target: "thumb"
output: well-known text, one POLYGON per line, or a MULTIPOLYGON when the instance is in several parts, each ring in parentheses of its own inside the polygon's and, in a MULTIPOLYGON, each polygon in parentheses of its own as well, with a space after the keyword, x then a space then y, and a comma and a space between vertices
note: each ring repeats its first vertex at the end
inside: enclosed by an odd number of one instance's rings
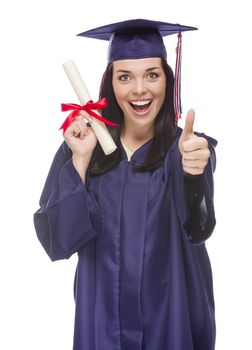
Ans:
POLYGON ((190 138, 194 134, 193 129, 194 122, 195 118, 195 111, 192 109, 190 109, 187 113, 185 124, 181 137, 182 137, 184 141, 190 138))

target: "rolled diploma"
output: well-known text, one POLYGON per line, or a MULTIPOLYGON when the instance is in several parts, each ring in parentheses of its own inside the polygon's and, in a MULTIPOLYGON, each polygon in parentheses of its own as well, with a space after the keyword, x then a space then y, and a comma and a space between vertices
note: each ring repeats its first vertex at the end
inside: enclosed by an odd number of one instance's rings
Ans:
MULTIPOLYGON (((75 92, 78 97, 81 104, 83 105, 87 103, 91 98, 89 93, 79 72, 74 62, 72 61, 68 61, 63 64, 63 67, 70 81, 75 92)), ((93 118, 91 126, 103 150, 106 155, 110 154, 115 151, 117 147, 112 138, 105 124, 97 119, 93 118)), ((96 110, 97 115, 98 114, 96 110)))

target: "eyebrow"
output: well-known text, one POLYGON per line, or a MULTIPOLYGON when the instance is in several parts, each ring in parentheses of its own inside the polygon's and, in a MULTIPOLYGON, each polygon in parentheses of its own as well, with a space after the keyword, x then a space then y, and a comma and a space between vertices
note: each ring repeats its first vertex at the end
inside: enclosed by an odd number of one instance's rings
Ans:
POLYGON ((147 72, 157 69, 162 69, 159 67, 152 67, 150 68, 149 68, 145 71, 147 72))
MULTIPOLYGON (((131 73, 131 71, 127 70, 120 69, 115 72, 117 73, 131 73)), ((146 72, 152 71, 158 69, 162 69, 159 67, 151 67, 147 69, 146 68, 146 72)))

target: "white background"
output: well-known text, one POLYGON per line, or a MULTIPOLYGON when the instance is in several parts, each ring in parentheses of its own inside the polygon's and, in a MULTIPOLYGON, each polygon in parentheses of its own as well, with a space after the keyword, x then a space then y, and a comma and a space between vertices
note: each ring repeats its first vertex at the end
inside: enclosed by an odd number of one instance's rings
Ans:
MULTIPOLYGON (((252 301, 251 272, 252 268, 251 189, 250 165, 251 161, 251 115, 250 111, 251 91, 251 38, 249 1, 194 0, 160 1, 102 1, 56 0, 48 2, 27 0, 19 1, 10 0, 0 8, 1 63, 0 67, 1 101, 0 147, 1 151, 1 217, 0 221, 1 243, 0 266, 1 270, 0 327, 0 348, 4 350, 24 349, 29 350, 69 350, 72 346, 74 307, 72 287, 76 261, 76 255, 67 261, 51 262, 37 240, 33 225, 33 214, 38 208, 38 201, 53 155, 62 140, 61 132, 57 130, 66 116, 60 112, 60 102, 78 102, 62 68, 62 62, 71 59, 75 60, 94 100, 97 98, 101 75, 106 65, 107 43, 75 36, 80 32, 112 22, 134 18, 145 18, 196 26, 200 31, 184 33, 183 39, 182 92, 184 111, 192 107, 196 110, 195 129, 215 137, 219 142, 217 149, 218 161, 215 177, 215 198, 217 226, 207 245, 213 268, 216 305, 217 333, 217 350, 252 349, 251 327, 252 323, 252 301)), ((176 37, 167 37, 165 41, 170 63, 173 67, 176 37)), ((184 118, 179 124, 183 127, 184 118)))

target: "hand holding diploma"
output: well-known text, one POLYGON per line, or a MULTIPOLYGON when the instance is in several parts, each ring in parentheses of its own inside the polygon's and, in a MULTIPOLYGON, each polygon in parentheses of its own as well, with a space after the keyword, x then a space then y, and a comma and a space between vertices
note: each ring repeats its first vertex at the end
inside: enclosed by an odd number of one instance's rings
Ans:
MULTIPOLYGON (((90 114, 96 117, 92 119, 88 118, 84 118, 89 121, 94 132, 105 154, 107 155, 113 152, 117 148, 105 125, 101 120, 103 120, 110 125, 114 124, 104 119, 96 112, 92 111, 92 104, 94 107, 94 109, 100 108, 98 104, 102 104, 102 100, 97 103, 93 103, 86 87, 73 61, 69 61, 65 63, 64 62, 63 67, 78 97, 80 101, 83 106, 81 106, 72 104, 70 105, 77 109, 68 116, 70 117, 76 114, 75 112, 77 111, 79 115, 86 115, 82 109, 86 110, 90 114), (95 108, 95 104, 97 107, 95 108)), ((74 131, 75 137, 79 135, 83 136, 84 135, 89 133, 86 128, 82 128, 79 134, 76 134, 76 128, 74 131)), ((77 129, 77 124, 80 128, 80 123, 75 123, 77 129)), ((72 121, 68 123, 71 125, 72 121)), ((62 126, 66 123, 64 122, 62 126)))
POLYGON ((88 127, 86 121, 90 120, 90 117, 87 112, 81 111, 79 117, 78 115, 75 119, 66 130, 63 136, 68 145, 71 149, 74 157, 75 156, 80 158, 89 157, 91 158, 94 149, 97 143, 97 139, 92 129, 93 128, 88 127))
POLYGON ((182 156, 182 160, 183 170, 187 173, 193 175, 198 175, 203 173, 206 165, 207 165, 210 154, 207 141, 204 137, 200 137, 194 134, 193 130, 193 126, 195 117, 195 113, 194 110, 189 110, 187 114, 186 119, 185 126, 180 138, 179 143, 179 149, 182 156))
POLYGON ((81 178, 84 183, 85 181, 87 171, 92 155, 94 149, 97 143, 97 139, 92 129, 93 128, 88 127, 85 120, 90 120, 90 116, 85 111, 81 111, 79 117, 78 115, 75 119, 66 130, 63 135, 66 142, 70 148, 72 152, 72 158, 73 164, 76 170, 81 178))

